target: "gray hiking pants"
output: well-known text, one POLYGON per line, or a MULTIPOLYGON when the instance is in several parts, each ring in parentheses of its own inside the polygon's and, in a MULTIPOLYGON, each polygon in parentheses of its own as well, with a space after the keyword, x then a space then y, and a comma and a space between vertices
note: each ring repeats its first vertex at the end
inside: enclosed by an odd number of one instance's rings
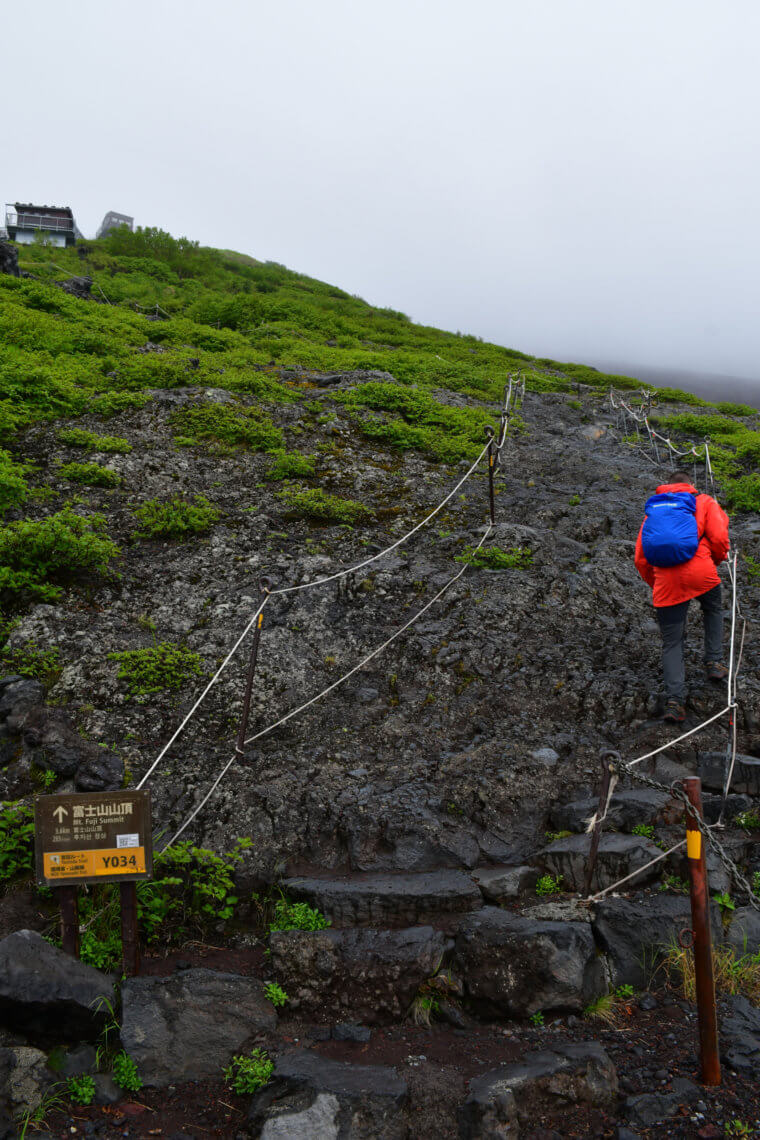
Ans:
MULTIPOLYGON (((683 704, 688 694, 688 689, 685 680, 684 655, 684 639, 689 600, 675 605, 655 608, 662 638, 662 657, 664 681, 667 699, 674 698, 683 704)), ((701 607, 704 621, 704 662, 720 662, 722 655, 722 635, 723 613, 721 599, 721 586, 717 585, 710 590, 696 598, 701 607)))

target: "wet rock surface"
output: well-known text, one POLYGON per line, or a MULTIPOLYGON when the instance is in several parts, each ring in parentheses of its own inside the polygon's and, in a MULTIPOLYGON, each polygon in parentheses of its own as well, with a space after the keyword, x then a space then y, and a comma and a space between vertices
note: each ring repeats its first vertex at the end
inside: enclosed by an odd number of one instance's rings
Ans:
POLYGON ((543 1010, 561 1009, 580 1010, 605 990, 602 964, 597 958, 590 928, 586 924, 533 919, 512 915, 497 908, 488 907, 466 920, 460 928, 456 941, 455 964, 465 981, 466 992, 474 1004, 491 1012, 513 1017, 524 1017, 543 1010))
POLYGON ((35 1041, 95 1039, 102 1030, 105 1018, 105 1002, 112 1003, 114 996, 112 979, 96 970, 64 954, 34 931, 20 931, 9 935, 0 942, 0 1026, 28 1034, 35 1041))
POLYGON ((294 878, 286 880, 285 887, 293 898, 305 900, 325 913, 335 926, 372 925, 390 926, 423 922, 432 915, 453 914, 479 907, 481 900, 480 892, 470 876, 453 870, 414 875, 363 876, 348 880, 294 878))
POLYGON ((234 1054, 247 1051, 255 1041, 275 1029, 277 1020, 273 1005, 265 998, 262 984, 256 979, 193 968, 170 978, 130 978, 122 987, 122 1015, 121 1038, 126 1050, 135 1061, 144 1083, 160 1087, 179 1081, 218 1075, 222 1067, 229 1064, 234 1054))
MULTIPOLYGON (((636 882, 641 885, 660 874, 657 866, 646 867, 662 853, 650 840, 639 836, 610 833, 603 833, 599 843, 596 863, 590 885, 592 891, 601 891, 637 871, 636 882)), ((561 877, 564 888, 577 893, 584 892, 589 850, 589 837, 585 834, 566 837, 555 841, 537 857, 545 869, 556 877, 561 877)))
POLYGON ((615 1102, 618 1086, 615 1067, 603 1048, 596 1041, 566 1046, 561 1052, 545 1051, 527 1054, 520 1062, 498 1068, 479 1077, 471 1083, 469 1096, 459 1113, 460 1137, 464 1140, 497 1140, 501 1137, 516 1137, 522 1134, 520 1124, 530 1127, 539 1111, 584 1102, 597 1106, 611 1107, 615 1102))
POLYGON ((304 1050, 295 1050, 280 1057, 275 1067, 271 1085, 254 1098, 248 1120, 252 1136, 281 1137, 316 1136, 321 1134, 310 1130, 320 1125, 325 1136, 351 1140, 406 1140, 408 1133, 402 1110, 407 1097, 407 1083, 391 1068, 331 1061, 304 1050))
POLYGON ((305 1016, 336 1017, 350 1010, 357 1017, 371 1024, 403 1019, 407 1014, 420 985, 437 970, 447 946, 446 936, 428 926, 397 931, 359 930, 292 931, 272 934, 270 941, 272 973, 282 981, 294 1006, 305 1016))

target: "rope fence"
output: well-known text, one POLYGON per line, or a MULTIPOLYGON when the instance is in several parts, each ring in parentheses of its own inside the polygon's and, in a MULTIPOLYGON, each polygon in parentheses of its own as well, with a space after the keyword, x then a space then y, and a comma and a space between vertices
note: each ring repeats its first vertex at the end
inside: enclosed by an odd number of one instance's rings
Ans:
MULTIPOLYGON (((242 756, 240 744, 247 746, 268 735, 324 698, 342 685, 394 642, 433 606, 465 573, 474 556, 493 531, 493 470, 496 462, 500 462, 508 431, 511 413, 525 400, 525 378, 510 376, 503 394, 498 442, 492 428, 486 428, 487 441, 477 457, 451 490, 421 521, 379 553, 334 573, 309 582, 273 589, 266 579, 261 580, 263 596, 258 607, 216 671, 170 738, 162 748, 137 785, 141 789, 155 772, 171 747, 190 722, 213 687, 218 681, 251 630, 255 629, 258 637, 264 608, 272 598, 323 586, 353 574, 379 561, 400 547, 432 521, 478 469, 485 456, 489 455, 489 480, 491 519, 477 545, 466 562, 422 608, 389 637, 337 680, 313 697, 252 736, 242 740, 215 780, 207 793, 165 846, 173 844, 196 817, 211 797, 231 765, 242 756)), ((250 668, 240 732, 247 720, 252 673, 250 668)))

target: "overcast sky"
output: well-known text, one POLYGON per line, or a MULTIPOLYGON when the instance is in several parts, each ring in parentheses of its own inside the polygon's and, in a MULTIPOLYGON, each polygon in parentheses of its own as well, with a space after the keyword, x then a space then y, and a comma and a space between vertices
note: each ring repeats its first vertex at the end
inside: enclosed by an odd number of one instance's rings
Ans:
POLYGON ((3 68, 5 106, 0 187, 6 199, 71 205, 83 232, 91 237, 108 208, 135 215, 135 222, 284 263, 423 322, 468 332, 536 354, 592 362, 617 361, 760 378, 760 334, 758 320, 760 157, 758 150, 760 6, 756 0, 271 0, 37 0, 28 22, 21 7, 6 11, 3 68))

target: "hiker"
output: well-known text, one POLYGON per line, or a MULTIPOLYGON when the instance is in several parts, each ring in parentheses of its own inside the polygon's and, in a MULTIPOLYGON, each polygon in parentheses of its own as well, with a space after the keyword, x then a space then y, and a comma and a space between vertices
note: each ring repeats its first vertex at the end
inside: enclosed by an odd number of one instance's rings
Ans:
POLYGON ((721 585, 716 566, 726 559, 729 548, 728 516, 712 496, 698 493, 686 471, 675 471, 671 481, 656 488, 656 493, 646 501, 644 519, 636 542, 635 562, 638 572, 653 591, 653 601, 662 639, 662 657, 666 704, 664 719, 672 723, 683 723, 688 692, 685 680, 684 657, 684 638, 689 601, 696 598, 701 606, 704 622, 704 661, 708 679, 717 683, 726 680, 728 671, 722 663, 722 622, 721 585))

